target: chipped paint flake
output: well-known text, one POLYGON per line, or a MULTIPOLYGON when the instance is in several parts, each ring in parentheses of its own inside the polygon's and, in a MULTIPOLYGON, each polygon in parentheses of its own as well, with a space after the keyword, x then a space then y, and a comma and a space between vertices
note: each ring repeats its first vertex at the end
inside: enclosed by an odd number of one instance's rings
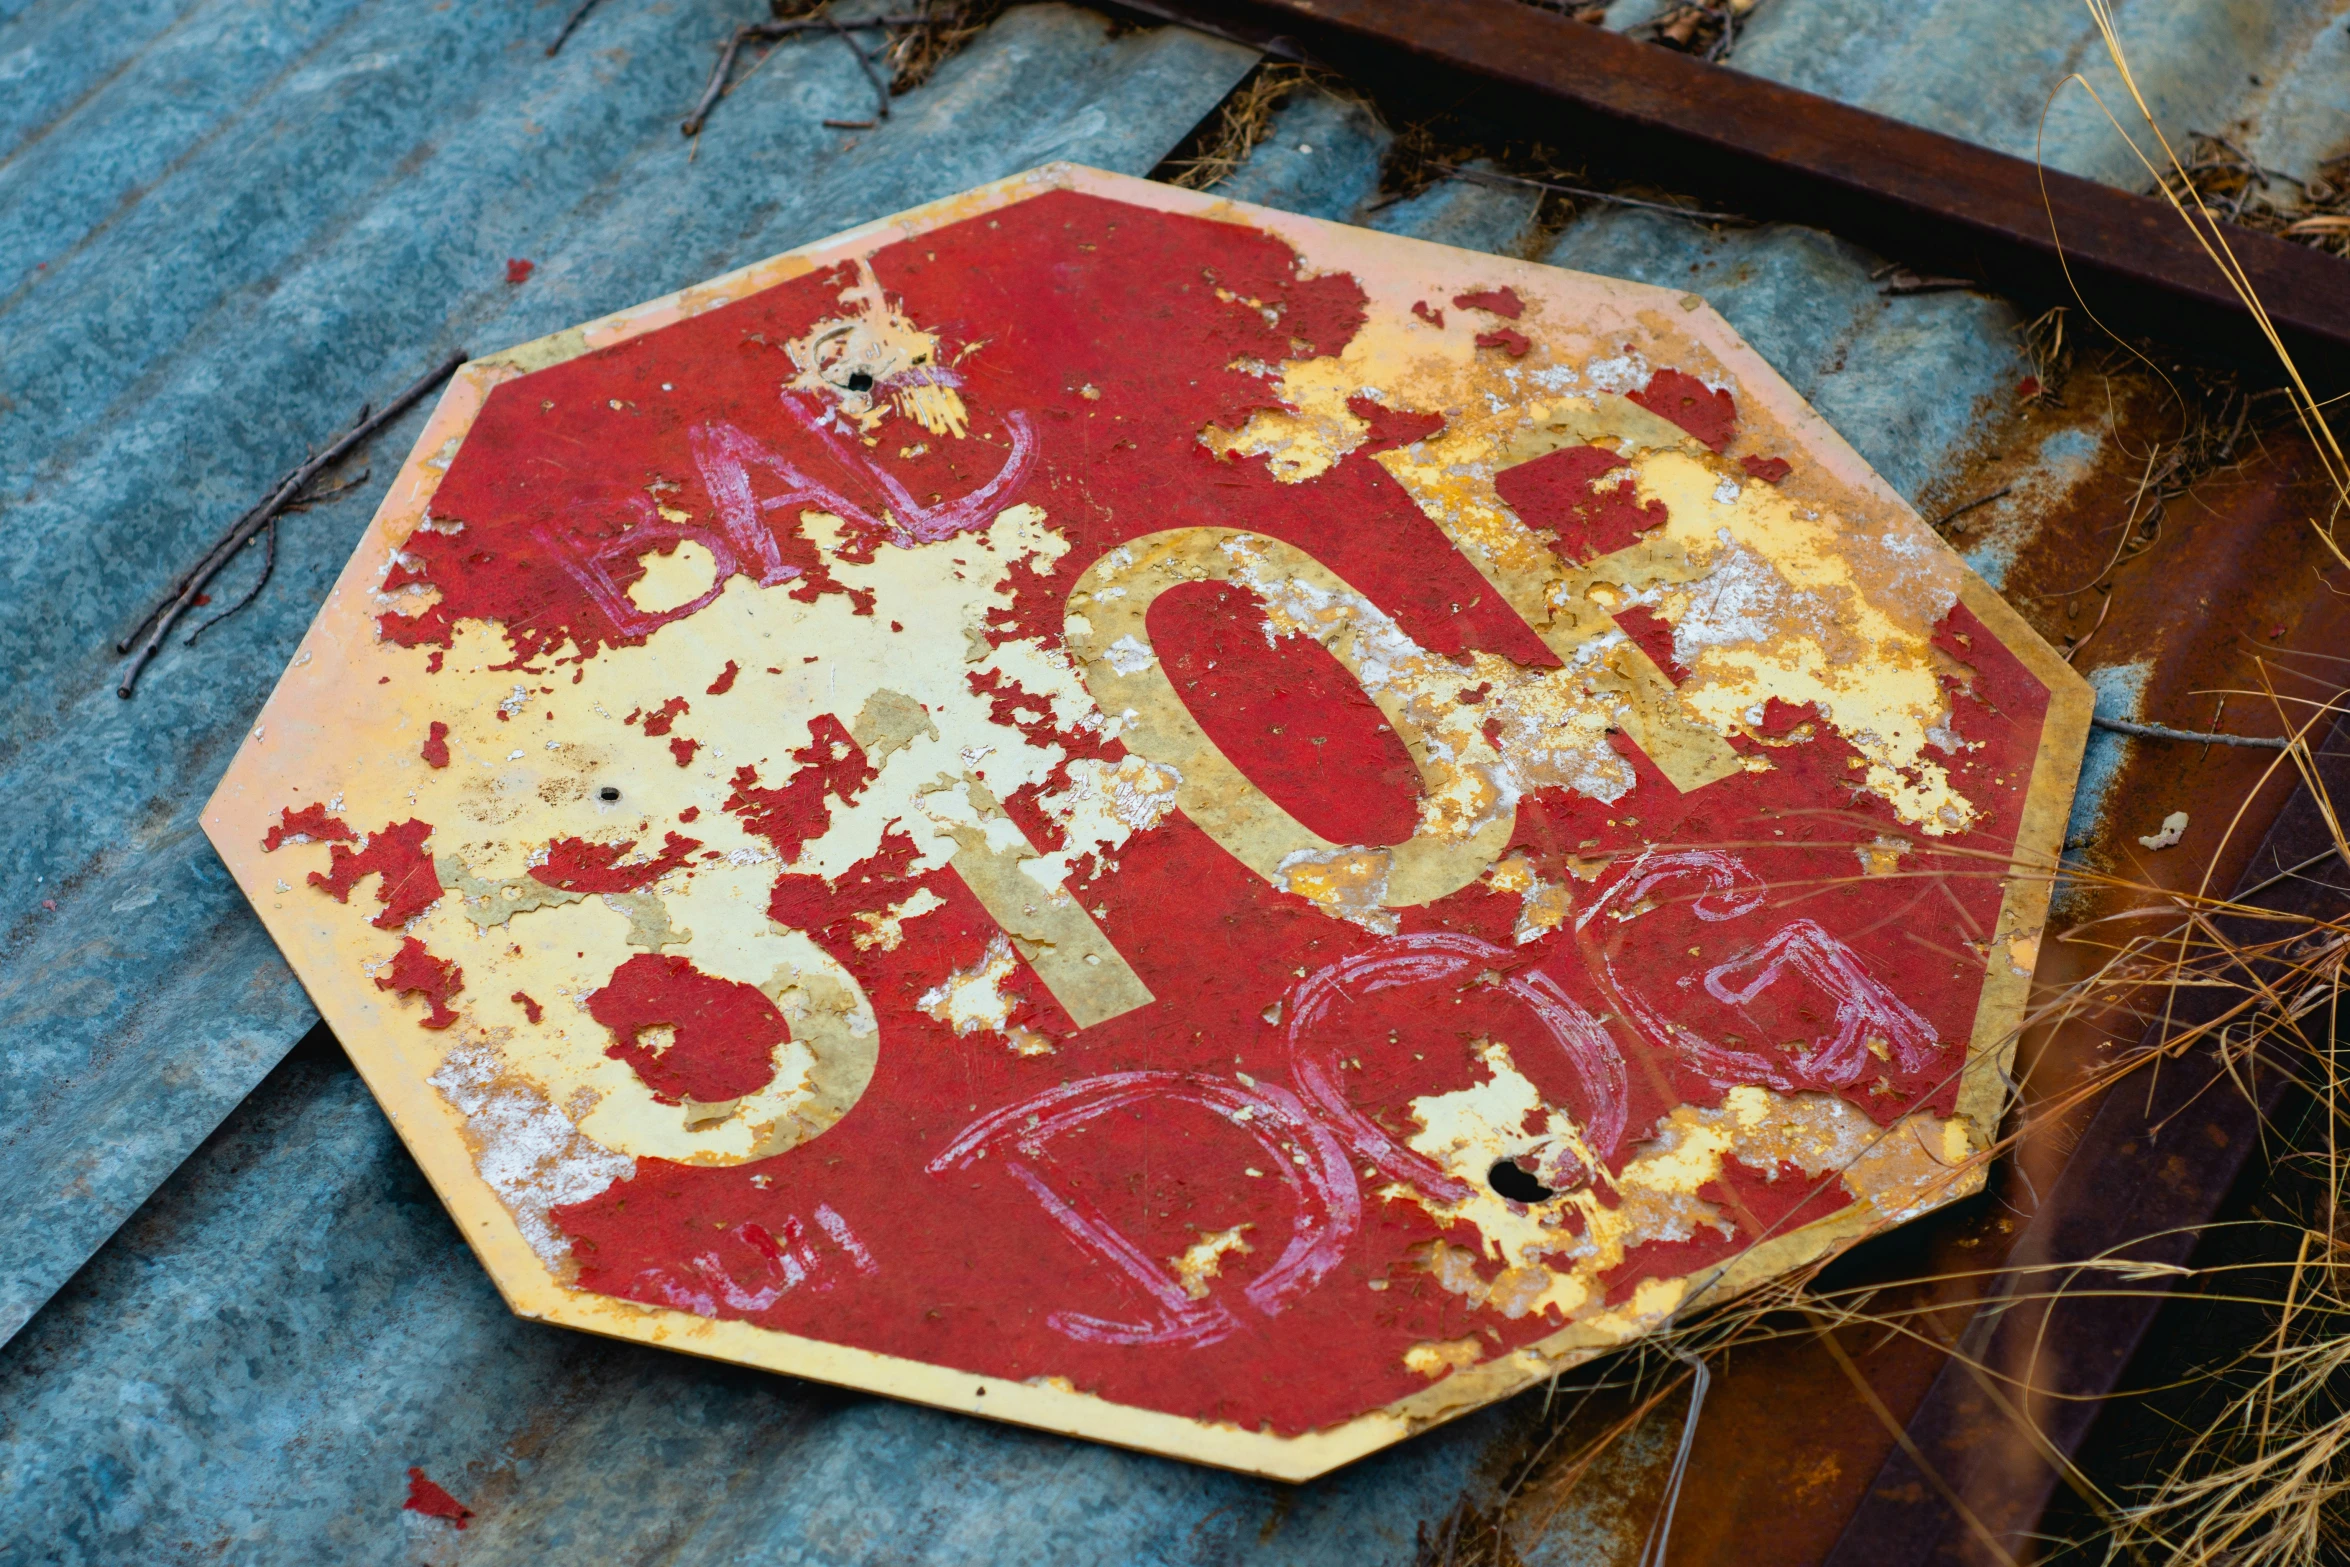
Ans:
POLYGON ((487 1043, 468 1043, 453 1050, 429 1080, 464 1118, 477 1169, 514 1215, 533 1251, 552 1269, 566 1270, 570 1262, 570 1242, 549 1217, 553 1208, 589 1199, 636 1173, 635 1160, 594 1143, 528 1082, 509 1073, 487 1043))
POLYGON ((1018 968, 1010 940, 1000 932, 992 935, 979 959, 967 968, 957 970, 920 997, 918 1004, 926 1014, 951 1026, 959 1038, 984 1030, 1000 1033, 1008 1032, 1013 1004, 1002 988, 1018 968))
POLYGON ((1220 1275, 1224 1258, 1231 1254, 1247 1254, 1255 1250, 1247 1243, 1246 1234, 1255 1226, 1243 1223, 1224 1230, 1204 1234, 1178 1257, 1169 1259, 1169 1263, 1186 1294, 1193 1300, 1204 1300, 1210 1295, 1210 1282, 1220 1275))
POLYGON ((1401 1362, 1410 1370, 1433 1381, 1452 1371, 1475 1365, 1485 1358, 1487 1345, 1473 1334, 1454 1340, 1424 1342, 1413 1345, 1404 1352, 1401 1362))

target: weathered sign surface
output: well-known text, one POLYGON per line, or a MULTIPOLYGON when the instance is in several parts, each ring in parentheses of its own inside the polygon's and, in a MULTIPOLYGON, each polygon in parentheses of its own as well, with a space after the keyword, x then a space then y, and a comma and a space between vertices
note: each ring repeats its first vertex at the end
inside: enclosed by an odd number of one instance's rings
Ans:
POLYGON ((205 814, 212 837, 515 1309, 546 1320, 1272 1475, 1317 1474, 1978 1186, 2090 707, 2086 689, 1699 298, 1376 234, 1058 165, 894 218, 464 369, 205 814))

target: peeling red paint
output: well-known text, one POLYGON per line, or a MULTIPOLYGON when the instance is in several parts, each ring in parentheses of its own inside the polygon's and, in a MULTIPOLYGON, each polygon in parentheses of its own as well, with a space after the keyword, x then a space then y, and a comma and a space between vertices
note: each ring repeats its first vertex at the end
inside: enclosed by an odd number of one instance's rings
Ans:
POLYGON ((907 876, 918 852, 911 838, 895 824, 885 830, 877 852, 835 883, 814 875, 787 872, 777 876, 768 906, 769 917, 790 928, 808 931, 833 951, 852 951, 857 916, 881 911, 921 886, 943 894, 952 883, 951 875, 937 872, 915 881, 907 876))
POLYGON ((288 841, 337 842, 358 842, 358 834, 337 818, 328 814, 324 804, 314 803, 299 809, 281 808, 281 821, 270 828, 263 840, 264 852, 273 852, 288 841))
POLYGON ((643 732, 649 736, 658 737, 668 734, 676 718, 690 711, 689 704, 683 696, 669 698, 658 710, 643 715, 642 724, 643 732))
POLYGON ((385 972, 375 977, 376 988, 398 994, 414 993, 425 999, 429 1010, 419 1026, 439 1031, 458 1021, 458 1014, 448 1006, 448 998, 462 991, 462 970, 454 962, 433 956, 419 938, 405 937, 385 972))
POLYGON ((528 280, 536 269, 536 265, 532 260, 521 258, 510 258, 505 265, 505 281, 510 285, 518 285, 528 280))
POLYGON ((409 1491, 402 1509, 451 1522, 461 1531, 465 1528, 474 1514, 439 1485, 429 1479, 421 1468, 412 1467, 407 1470, 409 1491))
POLYGON ((684 768, 690 765, 699 747, 699 742, 693 739, 684 737, 675 737, 668 742, 668 747, 678 767, 684 768))
POLYGON ((1501 348, 1512 358, 1522 358, 1531 350, 1532 342, 1522 334, 1511 328, 1501 328, 1476 334, 1475 343, 1478 348, 1501 348))
POLYGON ((1726 448, 1736 424, 1736 403, 1730 391, 1708 388, 1702 381, 1679 370, 1667 368, 1656 371, 1644 388, 1628 393, 1629 399, 1681 427, 1716 453, 1726 448))
POLYGON ((414 616, 388 611, 378 617, 379 633, 385 640, 403 647, 434 646, 445 650, 452 642, 454 622, 442 604, 436 604, 414 616))
POLYGON ((706 694, 714 696, 725 694, 732 689, 739 671, 739 666, 734 660, 728 659, 720 675, 706 688, 706 694))
MULTIPOLYGON (((668 523, 656 515, 640 487, 644 473, 671 476, 695 496, 687 511, 713 518, 738 495, 745 513, 786 485, 786 469, 827 485, 877 520, 888 503, 877 487, 884 475, 914 494, 970 495, 994 477, 1012 427, 1002 388, 1068 385, 1069 417, 1087 407, 1073 390, 1082 382, 1132 385, 1157 411, 1128 437, 1079 491, 1074 469, 1040 480, 1033 460, 1019 485, 992 495, 991 510, 1012 504, 1041 482, 1047 507, 1116 505, 1126 492, 1164 501, 1163 466, 1206 459, 1192 436, 1209 422, 1234 427, 1275 402, 1263 384, 1232 365, 1339 352, 1364 318, 1360 287, 1343 272, 1303 277, 1294 254, 1276 238, 1239 225, 1168 216, 1137 223, 1128 207, 1073 193, 1054 193, 1006 210, 996 221, 878 257, 888 288, 906 294, 926 320, 1014 319, 1028 278, 1048 272, 1108 304, 1089 318, 1067 316, 1016 342, 991 339, 963 365, 967 401, 986 411, 973 428, 998 440, 939 444, 915 456, 882 447, 846 459, 776 399, 776 379, 790 373, 778 346, 833 309, 853 273, 827 268, 639 338, 562 363, 493 389, 433 502, 436 517, 465 523, 464 532, 417 532, 404 547, 443 597, 417 617, 385 616, 382 635, 404 646, 447 645, 457 617, 499 622, 516 661, 640 642, 646 630, 624 595, 643 572, 637 557, 688 537, 711 549, 723 579, 740 573, 805 598, 843 590, 798 530, 668 523), (664 381, 696 389, 693 413, 671 396, 646 397, 665 411, 646 418, 608 408, 664 381), (531 458, 549 440, 595 461, 567 462, 557 477, 531 458), (1114 349, 1144 336, 1163 348, 1144 362, 1114 349), (540 403, 566 409, 560 432, 549 432, 540 403)), ((891 540, 884 527, 851 519, 840 558, 859 561, 891 540)), ((1054 415, 1032 401, 1025 412, 1034 441, 1052 442, 1054 415)), ((872 613, 870 592, 851 593, 859 613, 872 613)))
POLYGON ((421 757, 428 765, 437 770, 449 766, 450 754, 447 739, 449 729, 446 723, 436 720, 430 723, 428 736, 419 749, 421 757))
POLYGON ((546 862, 530 868, 529 874, 539 882, 560 890, 594 895, 636 892, 684 865, 689 854, 701 846, 700 841, 666 832, 662 853, 654 859, 625 865, 616 863, 635 846, 633 839, 615 844, 594 844, 578 838, 559 839, 550 845, 546 862))
POLYGON ((1347 399, 1348 410, 1370 425, 1363 450, 1374 453, 1428 439, 1441 431, 1447 422, 1441 414, 1392 409, 1367 397, 1357 396, 1347 399))
MULTIPOLYGON (((1812 1176, 1792 1164, 1777 1164, 1766 1171, 1734 1157, 1724 1159, 1720 1176, 1699 1186, 1696 1196, 1715 1207, 1738 1235, 1755 1236, 1784 1234, 1851 1206, 1852 1198, 1836 1175, 1812 1176)), ((1720 1263, 1724 1250, 1720 1230, 1700 1226, 1687 1240, 1650 1240, 1627 1249, 1623 1262, 1603 1275, 1608 1304, 1621 1304, 1646 1280, 1679 1278, 1720 1263)))
POLYGON ((1014 728, 1029 744, 1058 746, 1064 755, 1040 784, 1025 785, 1000 802, 1031 840, 1048 851, 1060 848, 1063 835, 1059 824, 1043 813, 1038 800, 1068 785, 1070 762, 1090 758, 1115 760, 1125 755, 1124 748, 1094 732, 1061 728, 1055 721, 1050 700, 1024 690, 1018 683, 992 670, 966 672, 965 679, 972 692, 988 697, 992 722, 1014 728))
POLYGON ((1641 504, 1632 485, 1619 483, 1602 488, 1599 481, 1628 467, 1624 458, 1599 446, 1565 448, 1502 471, 1495 480, 1496 492, 1528 526, 1549 533, 1553 549, 1569 560, 1584 562, 1630 547, 1645 532, 1663 526, 1669 519, 1665 505, 1656 501, 1641 504))
POLYGON ((1426 301, 1416 301, 1412 307, 1412 315, 1432 326, 1441 329, 1444 324, 1444 316, 1441 309, 1432 308, 1426 301))
POLYGON ((425 845, 434 829, 424 821, 413 819, 389 825, 370 835, 359 852, 336 845, 331 851, 329 870, 309 873, 308 881, 345 903, 356 884, 371 873, 379 876, 376 894, 384 909, 371 922, 381 929, 396 929, 422 912, 441 896, 443 889, 425 845))
POLYGON ((786 863, 796 858, 805 841, 821 835, 830 823, 832 798, 849 805, 877 774, 838 719, 824 714, 811 723, 811 744, 792 752, 791 759, 800 765, 783 786, 771 789, 759 787, 757 766, 740 766, 732 778, 733 791, 722 807, 739 817, 749 831, 768 840, 786 863))
POLYGON ((527 1021, 534 1025, 539 1024, 543 1019, 543 1009, 539 1003, 525 993, 519 990, 512 993, 509 999, 521 1007, 525 1014, 527 1021))
POLYGON ((584 998, 589 1013, 616 1036, 606 1054, 627 1062, 660 1100, 673 1103, 686 1098, 707 1102, 734 1098, 757 1091, 774 1077, 773 1050, 791 1035, 776 1005, 754 986, 703 974, 686 957, 640 954, 619 965, 606 985, 584 998), (643 1041, 645 1031, 664 1026, 673 1030, 673 1039, 662 1049, 643 1041))
POLYGON ((1302 347, 1303 356, 1326 356, 1339 354, 1365 321, 1364 299, 1357 281, 1341 272, 1299 277, 1294 258, 1277 255, 1286 248, 1276 243, 1262 258, 1277 268, 1273 291, 1285 299, 1279 330, 1286 332, 1295 354, 1302 347))
POLYGON ((1513 320, 1521 318, 1525 306, 1512 288, 1503 287, 1465 292, 1454 297, 1452 303, 1458 308, 1478 310, 1513 320))
POLYGON ((1762 482, 1776 485, 1785 479, 1792 470, 1792 465, 1788 460, 1778 457, 1767 457, 1749 454, 1740 459, 1742 467, 1752 477, 1762 482))
POLYGON ((1615 625, 1677 683, 1688 680, 1691 672, 1680 662, 1671 624, 1644 606, 1629 605, 1616 610, 1612 617, 1615 625))

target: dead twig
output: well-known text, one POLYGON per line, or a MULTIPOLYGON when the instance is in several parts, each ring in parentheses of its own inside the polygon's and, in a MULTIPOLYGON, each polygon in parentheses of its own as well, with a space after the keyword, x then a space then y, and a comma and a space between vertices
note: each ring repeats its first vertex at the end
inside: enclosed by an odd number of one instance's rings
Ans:
POLYGON ((690 138, 699 134, 710 111, 727 88, 727 79, 735 59, 752 31, 751 27, 742 27, 730 36, 722 48, 702 96, 680 127, 682 134, 690 138))
POLYGON ((278 543, 279 519, 273 516, 258 536, 267 544, 261 573, 245 594, 235 604, 204 621, 189 634, 185 645, 192 647, 203 633, 247 607, 257 599, 273 575, 278 543))
POLYGON ((996 18, 1004 8, 1007 0, 965 0, 958 4, 944 0, 926 0, 922 7, 925 22, 897 31, 882 55, 891 73, 890 89, 893 96, 903 96, 921 86, 949 59, 996 18))
MULTIPOLYGON (((1742 23, 1760 0, 1731 0, 1719 5, 1691 0, 1650 21, 1628 29, 1627 36, 1643 37, 1647 41, 1715 63, 1726 60, 1736 46, 1742 23)), ((1576 20, 1597 23, 1604 20, 1605 5, 1593 6, 1544 6, 1564 13, 1576 20)))
POLYGON ((2306 181, 2263 165, 2227 137, 2212 133, 2190 132, 2188 157, 2153 187, 2153 194, 2200 200, 2224 220, 2341 254, 2350 249, 2350 158, 2331 159, 2306 181))
POLYGON ((866 52, 848 35, 858 32, 907 28, 930 32, 955 26, 965 14, 960 8, 946 12, 897 14, 841 21, 828 14, 741 25, 725 41, 700 99, 679 128, 687 138, 699 135, 716 103, 731 90, 730 74, 745 45, 755 42, 777 42, 794 34, 824 29, 842 37, 856 55, 861 70, 873 84, 880 101, 878 116, 887 119, 890 86, 878 77, 866 52))
POLYGON ((279 525, 285 514, 306 509, 337 497, 365 482, 373 471, 368 468, 338 484, 307 490, 281 508, 259 536, 267 543, 263 567, 255 582, 235 604, 204 621, 189 634, 185 644, 192 647, 201 635, 235 615, 255 602, 272 577, 277 551, 279 525))
POLYGON ((1981 507, 2003 498, 2012 493, 2013 485, 2008 485, 1958 506, 1945 513, 1931 525, 1938 532, 1948 526, 1958 518, 1981 507))
POLYGON ((572 11, 559 32, 546 48, 546 56, 551 57, 556 55, 600 0, 581 0, 580 4, 572 11))
POLYGON ((2016 329, 2023 342, 2023 351, 2031 369, 2022 400, 2027 403, 2042 399, 2061 406, 2059 392, 2063 376, 2070 363, 2071 348, 2066 335, 2067 306, 2054 306, 2016 329))
POLYGON ((1973 280, 1961 277, 1918 274, 1905 266, 1891 268, 1889 277, 1878 290, 1880 295, 1893 297, 1977 289, 1980 285, 1973 280))
POLYGON ((2294 743, 2286 737, 2252 737, 2176 729, 2169 726, 2094 715, 2091 720, 2092 727, 2141 738, 2286 751, 2294 743))
MULTIPOLYGON (((264 582, 274 561, 274 524, 284 511, 306 499, 319 499, 306 493, 318 476, 362 445, 454 373, 468 356, 459 349, 401 391, 378 411, 364 406, 350 428, 339 438, 285 476, 265 500, 241 516, 164 599, 143 618, 136 630, 116 644, 117 653, 131 654, 134 641, 139 644, 118 685, 118 697, 131 698, 138 678, 181 617, 194 605, 208 584, 248 542, 265 529, 272 529, 272 541, 264 570, 264 582)), ((248 598, 206 626, 243 607, 248 598)))
POLYGON ((890 90, 875 71, 865 51, 838 20, 827 13, 822 20, 850 51, 877 97, 876 118, 887 121, 890 114, 890 90))

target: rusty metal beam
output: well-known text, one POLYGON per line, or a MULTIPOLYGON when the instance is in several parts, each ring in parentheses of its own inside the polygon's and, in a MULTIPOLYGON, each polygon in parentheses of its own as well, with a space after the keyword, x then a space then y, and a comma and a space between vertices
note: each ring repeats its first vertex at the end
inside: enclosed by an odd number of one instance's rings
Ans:
MULTIPOLYGON (((2080 299, 2113 330, 2208 354, 2267 375, 2276 359, 2194 235, 2167 205, 1948 136, 1508 0, 1120 0, 1135 12, 1192 22, 1291 58, 1307 58, 1419 105, 1455 105, 1572 152, 1588 151, 1612 173, 1655 179, 1769 219, 1812 223, 1940 273, 1964 272, 2003 292, 2049 303, 2080 299)), ((2301 369, 2333 391, 2350 382, 2350 262, 2233 224, 2220 228, 2301 369)))

